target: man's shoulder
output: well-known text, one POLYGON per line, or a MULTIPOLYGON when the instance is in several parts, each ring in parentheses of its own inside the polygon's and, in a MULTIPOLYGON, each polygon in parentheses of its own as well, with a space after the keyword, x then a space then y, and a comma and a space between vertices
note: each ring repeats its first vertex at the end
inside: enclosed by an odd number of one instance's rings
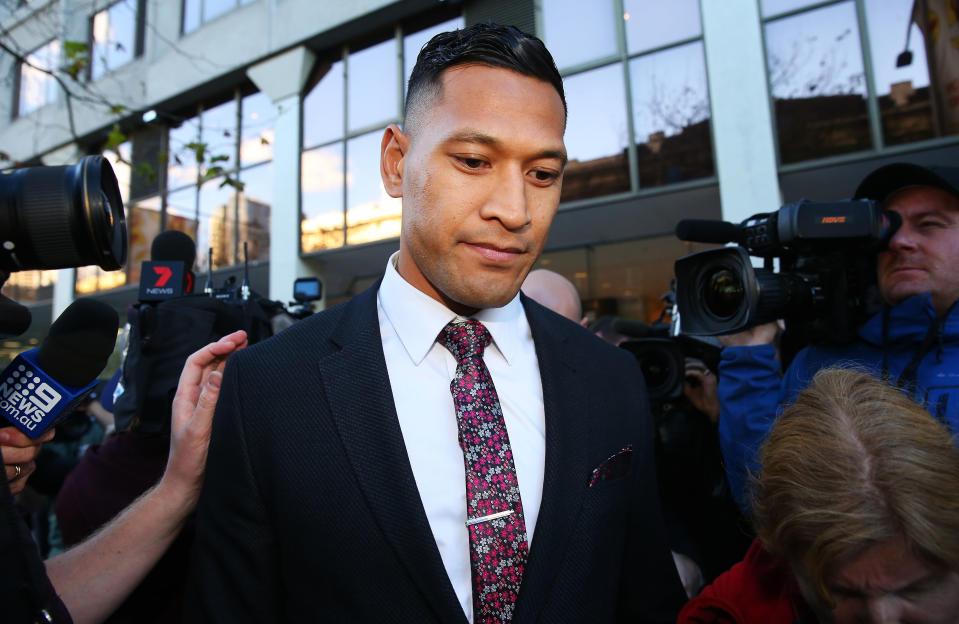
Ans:
POLYGON ((308 356, 314 359, 337 348, 338 342, 359 332, 368 330, 376 327, 375 291, 367 291, 351 299, 301 320, 268 339, 255 344, 230 357, 244 363, 282 358, 287 359, 303 356, 308 356))

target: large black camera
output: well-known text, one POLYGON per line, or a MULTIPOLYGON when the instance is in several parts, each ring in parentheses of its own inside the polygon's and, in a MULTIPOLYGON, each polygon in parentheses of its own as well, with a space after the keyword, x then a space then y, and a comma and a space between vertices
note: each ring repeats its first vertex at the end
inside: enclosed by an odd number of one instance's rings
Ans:
POLYGON ((109 161, 101 156, 86 156, 73 166, 42 166, 0 171, 0 269, 11 271, 76 267, 95 264, 106 270, 119 269, 125 263, 127 251, 127 236, 123 204, 117 180, 109 161))
POLYGON ((617 318, 613 322, 613 327, 618 333, 631 337, 618 345, 633 355, 639 365, 646 383, 649 400, 655 406, 663 402, 673 401, 682 396, 685 379, 685 361, 687 357, 699 359, 712 371, 717 371, 720 358, 720 347, 716 339, 700 338, 688 335, 671 335, 671 325, 660 321, 650 324, 617 318))
POLYGON ((839 343, 853 340, 858 327, 881 306, 876 279, 876 254, 883 249, 901 222, 898 213, 883 210, 872 200, 846 200, 834 202, 814 202, 802 200, 774 212, 757 215, 738 225, 722 221, 681 220, 675 232, 681 240, 712 243, 736 243, 740 246, 709 250, 683 257, 675 262, 677 304, 683 333, 694 335, 718 335, 735 333, 769 321, 784 319, 796 343, 839 343), (754 269, 749 256, 764 258, 764 268, 754 269), (779 273, 774 270, 773 258, 779 258, 779 273))

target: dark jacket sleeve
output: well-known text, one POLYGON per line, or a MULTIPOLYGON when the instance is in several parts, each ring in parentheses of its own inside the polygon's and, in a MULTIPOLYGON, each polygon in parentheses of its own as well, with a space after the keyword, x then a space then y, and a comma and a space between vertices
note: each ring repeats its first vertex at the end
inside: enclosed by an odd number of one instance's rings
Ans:
POLYGON ((720 402, 719 438, 727 475, 733 497, 742 512, 749 514, 748 489, 748 473, 758 471, 757 459, 759 447, 770 431, 776 418, 782 394, 782 383, 779 375, 780 365, 775 356, 775 349, 771 344, 745 347, 727 347, 723 349, 719 370, 718 398, 720 402))
POLYGON ((243 386, 240 353, 228 361, 215 415, 204 484, 197 511, 197 531, 192 559, 184 622, 271 622, 284 620, 279 600, 280 586, 275 558, 275 543, 264 498, 255 480, 243 419, 244 409, 239 400, 239 389, 251 387, 249 380, 243 386))

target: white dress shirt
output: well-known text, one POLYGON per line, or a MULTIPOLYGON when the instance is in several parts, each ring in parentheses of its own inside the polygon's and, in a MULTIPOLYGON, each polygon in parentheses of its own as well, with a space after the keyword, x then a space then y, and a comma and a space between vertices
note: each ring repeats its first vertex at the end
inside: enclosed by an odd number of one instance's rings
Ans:
MULTIPOLYGON (((459 316, 406 281, 397 273, 394 254, 390 259, 378 294, 378 315, 384 353, 397 414, 419 494, 444 565, 465 615, 473 623, 472 596, 466 506, 465 470, 463 452, 458 441, 458 429, 450 386, 457 364, 450 351, 435 341, 442 328, 459 316)), ((541 379, 531 331, 518 295, 505 306, 482 310, 472 316, 487 327, 493 339, 483 354, 500 401, 514 457, 528 539, 530 546, 542 496, 545 454, 545 420, 541 379)))

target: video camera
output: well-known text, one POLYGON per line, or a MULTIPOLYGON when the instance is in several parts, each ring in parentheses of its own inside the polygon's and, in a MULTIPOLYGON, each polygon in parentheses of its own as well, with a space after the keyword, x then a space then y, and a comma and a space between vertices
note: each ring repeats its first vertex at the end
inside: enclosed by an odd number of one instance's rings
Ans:
POLYGON ((655 410, 664 403, 675 401, 682 396, 685 380, 685 361, 687 357, 699 359, 712 371, 717 372, 720 358, 720 347, 715 338, 702 338, 676 333, 675 324, 663 322, 667 312, 674 310, 674 294, 672 290, 662 298, 670 304, 658 320, 651 324, 619 318, 614 319, 612 326, 614 331, 630 338, 618 345, 633 355, 639 365, 645 380, 649 399, 655 410))
MULTIPOLYGON (((106 270, 117 270, 125 263, 128 245, 123 203, 116 177, 109 162, 101 156, 86 156, 73 166, 32 167, 0 171, 0 286, 12 271, 77 267, 95 264, 106 270)), ((87 398, 113 349, 118 327, 118 314, 109 305, 95 300, 77 299, 55 320, 41 346, 19 354, 0 374, 0 413, 7 421, 34 439, 55 425, 87 398)), ((31 316, 28 308, 0 294, 0 334, 10 337, 22 334, 29 327, 31 316)))
POLYGON ((881 307, 876 278, 876 254, 884 248, 901 223, 898 213, 884 210, 873 200, 845 200, 825 203, 802 200, 770 213, 757 214, 738 225, 723 221, 683 220, 677 225, 676 234, 680 240, 710 243, 738 243, 737 247, 708 250, 680 258, 675 264, 677 302, 683 334, 711 336, 735 333, 766 322, 784 318, 796 344, 851 342, 859 326, 881 307), (749 256, 764 258, 763 268, 754 269, 749 256), (779 258, 779 273, 774 270, 773 258, 779 258))
POLYGON ((0 269, 11 271, 77 267, 95 264, 106 270, 119 269, 126 262, 127 236, 123 205, 116 177, 108 161, 101 156, 86 156, 73 166, 31 167, 0 171, 0 269))

